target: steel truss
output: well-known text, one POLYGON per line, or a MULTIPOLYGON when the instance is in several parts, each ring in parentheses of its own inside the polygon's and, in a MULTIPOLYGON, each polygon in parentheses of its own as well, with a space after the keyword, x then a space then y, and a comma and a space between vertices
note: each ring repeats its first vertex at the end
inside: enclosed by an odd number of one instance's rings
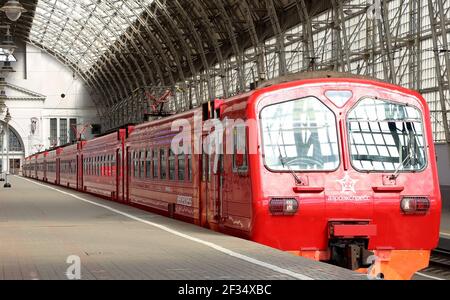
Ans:
POLYGON ((175 95, 167 109, 176 112, 188 110, 214 98, 228 97, 247 90, 264 80, 295 72, 311 70, 336 70, 372 76, 420 91, 428 99, 431 109, 436 142, 450 142, 449 118, 450 94, 449 18, 450 0, 324 0, 320 1, 302 0, 109 0, 105 1, 30 0, 25 1, 33 15, 28 24, 16 29, 16 33, 70 66, 90 87, 105 129, 113 128, 126 123, 138 123, 146 120, 142 109, 146 105, 145 90, 171 87, 175 95))

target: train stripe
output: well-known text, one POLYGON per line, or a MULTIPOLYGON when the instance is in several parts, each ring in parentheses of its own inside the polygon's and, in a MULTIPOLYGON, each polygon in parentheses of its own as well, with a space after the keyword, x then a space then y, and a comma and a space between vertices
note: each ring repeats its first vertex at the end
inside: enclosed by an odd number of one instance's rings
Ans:
POLYGON ((177 236, 208 247, 225 254, 239 259, 271 270, 301 280, 315 280, 308 276, 285 269, 269 263, 258 260, 253 258, 233 251, 213 243, 205 241, 201 239, 193 237, 170 228, 153 222, 148 221, 130 214, 121 211, 108 206, 91 201, 71 193, 63 191, 59 189, 30 180, 22 177, 17 177, 23 180, 30 182, 36 185, 44 187, 58 192, 89 204, 91 204, 105 209, 128 218, 162 230, 177 236))

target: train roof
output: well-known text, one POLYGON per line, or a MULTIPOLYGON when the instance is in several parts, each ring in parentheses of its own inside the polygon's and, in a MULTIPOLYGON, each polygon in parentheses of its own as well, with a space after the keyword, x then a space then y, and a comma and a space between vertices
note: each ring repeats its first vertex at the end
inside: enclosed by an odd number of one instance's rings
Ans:
POLYGON ((308 72, 302 72, 290 74, 283 76, 270 80, 263 81, 257 88, 258 90, 269 87, 274 85, 296 81, 315 79, 328 78, 346 78, 366 80, 381 82, 386 82, 377 78, 361 75, 357 75, 350 73, 331 71, 312 71, 308 72))

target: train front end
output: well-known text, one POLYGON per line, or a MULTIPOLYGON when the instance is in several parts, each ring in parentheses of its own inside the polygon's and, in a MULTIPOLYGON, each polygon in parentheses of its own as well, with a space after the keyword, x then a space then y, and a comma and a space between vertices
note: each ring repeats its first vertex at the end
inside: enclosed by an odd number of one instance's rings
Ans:
POLYGON ((441 201, 429 111, 425 100, 417 93, 391 85, 368 80, 343 78, 299 81, 270 87, 256 92, 248 107, 249 117, 260 121, 254 140, 258 142, 258 153, 250 156, 250 167, 253 183, 253 221, 252 238, 257 242, 302 256, 331 263, 367 274, 373 278, 398 279, 410 279, 418 271, 428 266, 430 251, 437 246, 439 235, 441 201))

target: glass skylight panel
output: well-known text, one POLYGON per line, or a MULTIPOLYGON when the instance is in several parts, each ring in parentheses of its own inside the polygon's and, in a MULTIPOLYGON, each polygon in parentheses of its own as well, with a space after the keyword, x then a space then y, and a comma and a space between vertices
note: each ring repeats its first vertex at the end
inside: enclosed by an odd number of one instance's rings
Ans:
POLYGON ((126 31, 136 20, 138 15, 143 13, 153 0, 129 0, 125 1, 109 0, 98 1, 94 0, 38 0, 35 16, 30 33, 30 40, 39 45, 64 57, 72 63, 77 65, 83 71, 87 71, 126 31))

